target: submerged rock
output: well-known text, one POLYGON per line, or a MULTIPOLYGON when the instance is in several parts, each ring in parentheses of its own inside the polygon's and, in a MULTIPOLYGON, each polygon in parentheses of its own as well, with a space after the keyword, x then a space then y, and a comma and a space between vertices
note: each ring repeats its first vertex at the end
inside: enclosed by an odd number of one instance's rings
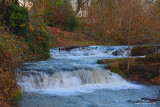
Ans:
POLYGON ((123 57, 123 54, 126 50, 119 48, 121 49, 119 49, 112 53, 112 55, 118 56, 122 55, 123 57))

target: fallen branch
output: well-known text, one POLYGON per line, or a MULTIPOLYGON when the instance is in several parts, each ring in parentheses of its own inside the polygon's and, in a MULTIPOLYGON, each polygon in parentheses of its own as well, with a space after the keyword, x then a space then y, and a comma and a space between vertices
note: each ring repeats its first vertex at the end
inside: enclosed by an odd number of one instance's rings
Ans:
POLYGON ((160 101, 160 99, 156 99, 144 98, 140 98, 143 100, 155 101, 160 101))

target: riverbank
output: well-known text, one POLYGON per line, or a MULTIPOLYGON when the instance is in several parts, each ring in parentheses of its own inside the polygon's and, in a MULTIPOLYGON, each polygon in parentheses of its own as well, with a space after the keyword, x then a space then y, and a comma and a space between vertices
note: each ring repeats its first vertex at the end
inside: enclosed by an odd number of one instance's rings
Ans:
MULTIPOLYGON (((17 83, 17 79, 15 71, 15 69, 21 66, 24 62, 41 60, 49 57, 49 53, 48 55, 49 49, 49 35, 47 31, 47 30, 42 31, 38 29, 35 28, 31 33, 31 31, 29 32, 25 35, 15 35, 8 31, 5 30, 8 29, 4 26, 0 26, 0 70, 0 106, 1 106, 5 107, 10 105, 14 105, 17 100, 21 97, 21 90, 18 88, 17 83)), ((44 26, 39 26, 42 27, 44 26)))
POLYGON ((16 75, 14 69, 21 67, 21 66, 24 62, 41 60, 45 59, 49 57, 49 49, 55 47, 79 46, 100 45, 100 43, 90 38, 86 38, 86 36, 81 34, 68 32, 55 28, 51 27, 47 27, 47 29, 42 26, 41 25, 39 29, 34 28, 30 31, 28 35, 16 35, 12 34, 8 31, 6 31, 7 28, 3 26, 0 26, 0 54, 0 82, 0 105, 5 106, 12 104, 18 99, 21 97, 21 92, 18 87, 16 81, 16 75), (48 33, 49 30, 49 35, 48 33))
MULTIPOLYGON (((77 46, 101 45, 105 45, 103 44, 90 38, 89 38, 85 35, 80 34, 75 32, 73 33, 65 31, 55 28, 51 27, 47 27, 45 30, 43 26, 41 26, 42 28, 32 30, 30 35, 26 36, 23 36, 13 35, 8 32, 6 32, 4 28, 0 27, 1 32, 0 33, 0 52, 1 50, 0 56, 1 60, 0 61, 0 77, 1 81, 0 88, 1 91, 0 96, 0 103, 2 106, 6 106, 12 104, 21 97, 21 92, 18 87, 16 81, 16 77, 14 69, 21 66, 24 62, 41 60, 45 59, 49 57, 48 53, 50 48, 57 47, 63 47, 72 46, 73 48, 77 46), (48 30, 50 34, 50 35, 47 34, 48 30), (43 31, 40 30, 43 29, 43 31)), ((115 43, 109 42, 108 42, 104 44, 107 45, 112 45, 115 43)), ((159 66, 160 65, 156 65, 152 67, 154 68, 155 66, 159 66)), ((155 81, 157 80, 155 77, 155 81)), ((131 78, 134 80, 136 79, 131 78)))
MULTIPOLYGON (((136 103, 144 103, 148 106, 150 105, 148 100, 142 100, 142 98, 147 98, 154 99, 154 94, 156 87, 152 86, 147 86, 143 84, 141 85, 132 83, 125 80, 120 76, 107 70, 103 69, 104 65, 100 65, 95 63, 98 59, 107 58, 105 59, 112 58, 118 58, 123 57, 120 55, 116 56, 112 54, 120 50, 125 54, 127 46, 88 46, 90 47, 72 48, 59 48, 62 49, 60 52, 58 48, 51 49, 50 52, 51 57, 47 60, 30 63, 26 63, 21 69, 22 74, 24 74, 19 82, 22 90, 24 90, 23 96, 20 102, 21 107, 25 107, 26 106, 30 107, 49 106, 47 107, 54 106, 74 106, 75 104, 79 104, 79 106, 116 106, 136 106, 136 103), (124 100, 118 100, 122 98, 124 100)), ((154 102, 154 104, 159 104, 159 102, 154 102)))
POLYGON ((130 67, 129 71, 127 70, 128 62, 128 58, 111 59, 99 60, 96 62, 99 64, 105 64, 107 65, 107 69, 109 69, 113 72, 117 73, 126 79, 130 81, 134 81, 142 83, 156 84, 160 85, 160 71, 159 73, 160 67, 160 62, 159 64, 160 58, 160 53, 158 53, 157 52, 156 57, 157 62, 155 62, 155 58, 154 58, 153 54, 149 54, 144 57, 134 58, 130 58, 129 61, 130 63, 130 67))
POLYGON ((112 41, 110 41, 103 43, 100 41, 94 39, 88 36, 76 31, 74 32, 70 32, 62 30, 57 28, 51 27, 47 26, 49 27, 47 27, 51 35, 51 42, 50 44, 51 48, 56 47, 67 47, 80 46, 84 46, 99 45, 108 45, 108 46, 114 45, 117 44, 112 41))

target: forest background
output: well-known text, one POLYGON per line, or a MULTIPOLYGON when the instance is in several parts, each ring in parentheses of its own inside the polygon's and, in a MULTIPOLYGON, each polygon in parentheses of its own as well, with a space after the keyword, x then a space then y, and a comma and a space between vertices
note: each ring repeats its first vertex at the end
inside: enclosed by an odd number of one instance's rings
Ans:
POLYGON ((158 66, 159 66, 159 58, 158 54, 160 42, 160 0, 78 0, 76 1, 70 0, 7 0, 0 0, 0 104, 4 106, 10 105, 12 103, 16 100, 21 97, 21 92, 17 85, 16 80, 16 73, 15 69, 21 66, 23 62, 29 61, 33 61, 45 59, 49 57, 48 53, 50 48, 54 47, 63 46, 77 46, 100 45, 128 45, 128 55, 126 71, 130 71, 130 45, 135 46, 140 45, 147 46, 146 50, 152 51, 152 57, 154 61, 150 61, 158 66))

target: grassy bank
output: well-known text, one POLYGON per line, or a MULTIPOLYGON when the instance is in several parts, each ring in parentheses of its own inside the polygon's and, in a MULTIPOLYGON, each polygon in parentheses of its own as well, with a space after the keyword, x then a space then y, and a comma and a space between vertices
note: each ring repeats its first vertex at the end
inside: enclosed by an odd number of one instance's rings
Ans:
POLYGON ((148 82, 159 84, 160 84, 160 71, 159 73, 160 67, 160 53, 157 53, 156 56, 157 62, 155 62, 155 60, 154 55, 150 54, 145 57, 137 58, 131 58, 130 61, 130 68, 129 72, 127 69, 127 65, 128 59, 127 58, 111 59, 99 60, 96 62, 100 64, 104 64, 108 65, 108 68, 113 72, 117 73, 122 76, 126 79, 131 81, 148 82))

